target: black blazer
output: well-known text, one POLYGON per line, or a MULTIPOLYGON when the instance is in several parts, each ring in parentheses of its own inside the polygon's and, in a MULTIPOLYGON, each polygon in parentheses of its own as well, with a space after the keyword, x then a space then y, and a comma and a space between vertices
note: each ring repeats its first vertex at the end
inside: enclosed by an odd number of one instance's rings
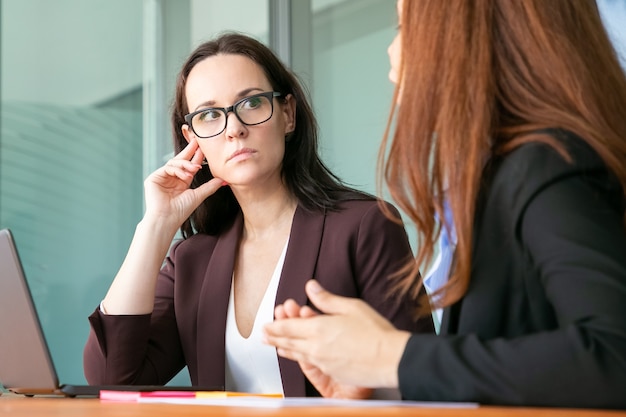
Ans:
MULTIPOLYGON (((158 278, 154 311, 151 315, 122 316, 104 315, 97 309, 90 317, 91 331, 84 350, 84 371, 90 384, 165 384, 186 365, 193 385, 210 386, 223 386, 225 382, 225 334, 227 311, 236 251, 244 223, 240 215, 232 226, 220 236, 194 235, 173 247, 158 278)), ((292 297, 301 305, 308 303, 303 284, 313 277, 330 291, 346 296, 362 298, 397 326, 410 331, 434 333, 431 318, 414 321, 413 316, 416 305, 408 300, 402 302, 386 297, 391 291, 390 276, 413 256, 404 227, 385 217, 375 200, 355 200, 341 203, 338 211, 308 212, 299 206, 295 212, 287 251, 276 296, 277 305, 292 297)), ((285 396, 319 395, 305 377, 296 362, 278 357, 285 396)))
POLYGON ((400 389, 405 398, 418 400, 473 401, 489 404, 540 406, 626 408, 626 246, 624 191, 596 153, 581 139, 561 131, 549 131, 564 145, 572 159, 570 164, 552 148, 542 143, 526 144, 503 157, 490 161, 485 171, 475 220, 471 280, 467 293, 458 303, 444 310, 441 336, 412 335, 399 366, 400 389))

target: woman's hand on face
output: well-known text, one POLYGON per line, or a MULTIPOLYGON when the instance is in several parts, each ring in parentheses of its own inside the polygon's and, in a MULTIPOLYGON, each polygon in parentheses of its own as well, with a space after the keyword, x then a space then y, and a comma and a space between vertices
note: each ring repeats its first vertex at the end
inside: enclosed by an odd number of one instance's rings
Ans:
MULTIPOLYGON (((369 398, 372 395, 373 389, 350 385, 340 384, 332 378, 324 373, 317 367, 305 361, 299 361, 299 364, 304 374, 323 397, 332 398, 361 399, 369 398)), ((301 318, 312 317, 318 315, 310 307, 306 306, 300 307, 293 299, 287 299, 285 303, 276 307, 275 312, 275 319, 278 320, 292 318, 301 318)))
POLYGON ((144 189, 146 205, 146 213, 144 217, 149 217, 157 219, 164 219, 179 227, 204 200, 220 188, 224 182, 218 178, 214 178, 208 182, 194 189, 189 188, 194 177, 201 168, 201 163, 204 157, 195 138, 192 138, 187 146, 177 155, 147 177, 144 183, 144 189))
MULTIPOLYGON (((265 326, 265 337, 266 343, 276 346, 278 354, 285 357, 313 367, 335 384, 346 386, 386 387, 393 388, 398 386, 397 368, 411 333, 396 330, 391 323, 381 316, 362 300, 337 296, 326 291, 315 281, 309 281, 306 286, 307 295, 311 301, 323 314, 317 315, 308 307, 300 307, 299 314, 293 314, 289 311, 295 308, 286 302, 285 305, 277 307, 276 321, 265 326)), ((314 377, 313 370, 307 368, 307 372, 314 377)))

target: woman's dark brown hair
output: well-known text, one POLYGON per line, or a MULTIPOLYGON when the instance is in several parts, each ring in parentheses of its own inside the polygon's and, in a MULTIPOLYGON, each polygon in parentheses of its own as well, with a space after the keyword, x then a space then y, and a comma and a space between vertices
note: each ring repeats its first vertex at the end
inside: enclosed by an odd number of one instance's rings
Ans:
MULTIPOLYGON (((345 186, 323 163, 318 154, 318 126, 304 90, 293 73, 287 69, 271 50, 260 42, 246 35, 235 33, 225 33, 215 39, 202 44, 195 49, 183 65, 177 79, 173 109, 171 118, 172 124, 175 152, 179 153, 187 144, 180 128, 185 124, 184 116, 189 113, 186 100, 185 89, 188 75, 196 64, 205 59, 220 54, 232 54, 245 56, 260 66, 264 72, 274 91, 282 93, 282 98, 292 94, 296 103, 296 126, 286 142, 285 153, 282 164, 282 177, 289 191, 295 196, 302 207, 308 210, 334 210, 340 200, 351 199, 365 199, 371 197, 345 186)), ((221 187, 217 192, 205 200, 181 226, 181 232, 185 238, 196 233, 218 234, 230 225, 240 210, 238 203, 229 187, 221 187)), ((205 166, 196 174, 190 187, 194 188, 213 178, 209 168, 205 166)))
POLYGON ((468 288, 471 268, 472 229, 483 167, 492 156, 506 153, 528 141, 542 141, 558 148, 558 144, 548 136, 535 133, 540 129, 559 128, 572 132, 587 141, 604 160, 626 189, 626 78, 602 23, 594 0, 422 0, 418 1, 404 0, 400 20, 401 43, 403 53, 399 81, 394 102, 395 130, 391 133, 391 119, 381 147, 379 163, 392 197, 416 225, 419 247, 415 261, 405 267, 405 276, 398 281, 400 291, 416 294, 422 284, 418 270, 431 261, 439 231, 434 214, 442 218, 444 191, 451 208, 457 235, 456 261, 449 281, 442 291, 439 306, 449 305, 460 299, 468 288))

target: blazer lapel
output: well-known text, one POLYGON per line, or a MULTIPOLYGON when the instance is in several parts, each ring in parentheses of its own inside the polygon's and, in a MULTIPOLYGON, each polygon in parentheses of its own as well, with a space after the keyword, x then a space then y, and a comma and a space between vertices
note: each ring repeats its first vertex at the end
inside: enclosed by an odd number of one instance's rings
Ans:
MULTIPOLYGON (((276 305, 281 304, 288 298, 294 299, 300 305, 307 304, 307 298, 303 288, 307 281, 315 277, 315 271, 322 239, 325 219, 324 213, 314 212, 308 212, 299 205, 294 215, 289 241, 282 272, 276 295, 276 305)), ((285 396, 306 396, 305 379, 297 362, 279 356, 278 359, 285 396)))
POLYGON ((450 307, 446 307, 443 311, 441 323, 440 328, 438 334, 441 335, 445 335, 449 334, 450 314, 451 314, 450 307))
POLYGON ((231 287, 235 256, 243 225, 242 217, 240 213, 230 229, 223 234, 217 242, 207 268, 201 289, 197 321, 197 342, 198 384, 206 386, 225 386, 225 336, 228 304, 231 287))
MULTIPOLYGON (((440 328, 438 334, 441 335, 445 335, 452 334, 456 333, 458 325, 458 316, 462 299, 454 304, 445 308, 444 307, 440 328)), ((455 249, 451 263, 453 267, 456 263, 457 257, 457 253, 455 249)), ((449 270, 449 274, 452 274, 453 270, 449 270)))
POLYGON ((452 305, 445 308, 443 312, 442 321, 440 328, 439 335, 452 335, 458 333, 459 321, 459 317, 462 306, 463 298, 452 305))

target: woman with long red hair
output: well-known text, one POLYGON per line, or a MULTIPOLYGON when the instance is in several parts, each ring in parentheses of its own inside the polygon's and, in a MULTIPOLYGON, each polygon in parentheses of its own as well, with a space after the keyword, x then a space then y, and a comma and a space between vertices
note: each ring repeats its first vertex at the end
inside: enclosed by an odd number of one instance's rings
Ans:
POLYGON ((304 371, 326 385, 349 384, 371 387, 399 387, 405 399, 535 406, 626 408, 626 98, 626 79, 593 0, 417 0, 398 2, 399 31, 389 50, 391 65, 390 78, 397 84, 394 109, 395 129, 385 136, 381 150, 384 178, 395 201, 414 223, 419 237, 417 256, 399 275, 396 288, 400 293, 416 295, 430 275, 418 273, 431 263, 439 241, 446 235, 451 240, 447 278, 440 288, 431 288, 430 306, 442 319, 440 335, 420 335, 399 331, 359 300, 334 296, 312 280, 307 287, 309 299, 323 315, 289 300, 275 310, 278 320, 266 326, 266 341, 276 346, 280 355, 299 361, 304 371))

